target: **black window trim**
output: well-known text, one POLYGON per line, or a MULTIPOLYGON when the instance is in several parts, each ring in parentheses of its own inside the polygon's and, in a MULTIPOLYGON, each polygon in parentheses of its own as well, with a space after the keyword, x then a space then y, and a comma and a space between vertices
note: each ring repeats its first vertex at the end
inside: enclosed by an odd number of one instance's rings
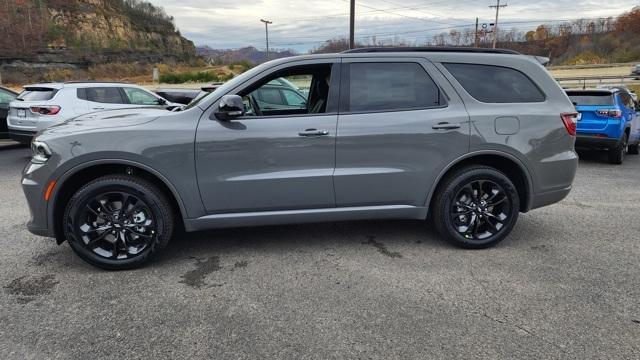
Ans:
POLYGON ((548 96, 536 82, 524 72, 518 69, 509 66, 478 63, 452 62, 440 62, 443 68, 469 97, 479 103, 484 104, 499 105, 522 104, 540 104, 545 103, 549 100, 548 96), (477 99, 467 91, 467 90, 449 70, 446 66, 447 64, 462 65, 471 65, 493 67, 504 68, 516 71, 520 73, 531 82, 542 95, 543 97, 543 101, 527 102, 505 102, 501 103, 491 102, 484 102, 477 99))
MULTIPOLYGON (((239 95, 248 89, 255 88, 256 83, 260 83, 259 87, 278 77, 277 73, 285 72, 293 68, 305 67, 310 66, 327 65, 331 65, 331 73, 329 95, 327 106, 327 110, 331 109, 325 113, 278 115, 244 116, 239 117, 233 120, 251 120, 281 118, 317 117, 324 116, 335 116, 339 115, 339 107, 341 74, 344 64, 334 61, 323 62, 304 64, 298 64, 280 69, 265 76, 261 76, 258 80, 249 82, 249 84, 236 91, 225 94, 227 95, 234 94, 239 95), (271 77, 271 80, 263 81, 271 77)), ((213 104, 214 108, 219 102, 219 100, 213 104)))
POLYGON ((390 59, 384 58, 382 62, 377 59, 368 59, 365 61, 358 61, 343 63, 342 70, 340 94, 340 104, 339 115, 364 114, 391 113, 430 110, 449 108, 449 97, 440 85, 423 65, 418 61, 412 60, 390 59), (405 64, 407 63, 416 64, 422 68, 438 89, 440 94, 440 99, 441 105, 426 107, 421 107, 397 109, 376 110, 358 111, 350 111, 350 66, 353 64, 398 64, 400 63, 405 64))

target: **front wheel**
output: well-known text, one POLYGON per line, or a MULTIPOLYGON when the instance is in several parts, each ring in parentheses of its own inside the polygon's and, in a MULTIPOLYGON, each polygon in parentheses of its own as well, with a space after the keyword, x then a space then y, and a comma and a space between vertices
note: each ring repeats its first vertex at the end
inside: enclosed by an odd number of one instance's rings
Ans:
POLYGON ((66 208, 63 220, 65 236, 74 252, 87 262, 102 269, 115 270, 130 269, 138 267, 149 261, 153 255, 166 246, 171 237, 174 225, 172 210, 164 195, 155 185, 143 179, 126 175, 113 175, 99 178, 87 184, 74 194, 66 208))
POLYGON ((447 178, 436 195, 432 208, 436 229, 447 241, 459 247, 474 249, 488 248, 497 244, 509 235, 516 223, 519 213, 520 204, 518 192, 510 179, 501 172, 491 167, 479 166, 471 166, 459 170, 447 178))

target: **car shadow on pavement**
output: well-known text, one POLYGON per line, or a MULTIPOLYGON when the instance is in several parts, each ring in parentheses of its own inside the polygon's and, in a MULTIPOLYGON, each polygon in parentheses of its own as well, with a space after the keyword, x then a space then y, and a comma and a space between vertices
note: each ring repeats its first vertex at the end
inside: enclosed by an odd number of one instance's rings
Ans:
POLYGON ((391 257, 399 257, 395 252, 387 250, 414 244, 431 248, 441 248, 449 246, 440 239, 436 232, 423 221, 396 220, 398 221, 362 221, 255 227, 222 229, 212 230, 193 233, 181 233, 176 235, 166 249, 158 257, 154 263, 172 262, 178 259, 206 257, 215 254, 224 254, 231 255, 248 251, 262 253, 297 253, 320 248, 351 248, 355 245, 367 244, 373 246, 384 255, 391 257))

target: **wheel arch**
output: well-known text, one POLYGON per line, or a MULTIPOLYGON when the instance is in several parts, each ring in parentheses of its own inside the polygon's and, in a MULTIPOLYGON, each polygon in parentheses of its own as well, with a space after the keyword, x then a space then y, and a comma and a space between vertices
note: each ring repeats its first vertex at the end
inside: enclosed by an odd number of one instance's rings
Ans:
POLYGON ((118 159, 112 159, 110 160, 91 161, 75 167, 67 171, 58 179, 48 207, 48 218, 58 243, 64 242, 63 232, 61 226, 62 219, 66 203, 80 187, 89 182, 102 176, 117 174, 128 174, 140 177, 150 181, 160 189, 166 197, 175 211, 176 223, 183 227, 187 212, 183 202, 176 189, 166 177, 154 169, 148 166, 134 161, 118 159))
POLYGON ((470 153, 458 159, 442 170, 429 193, 425 203, 430 211, 434 195, 443 184, 447 177, 462 167, 473 165, 481 165, 493 167, 502 172, 513 182, 517 189, 520 200, 520 211, 525 212, 529 211, 531 207, 533 194, 533 183, 530 171, 527 168, 519 159, 510 154, 498 151, 483 151, 470 153))

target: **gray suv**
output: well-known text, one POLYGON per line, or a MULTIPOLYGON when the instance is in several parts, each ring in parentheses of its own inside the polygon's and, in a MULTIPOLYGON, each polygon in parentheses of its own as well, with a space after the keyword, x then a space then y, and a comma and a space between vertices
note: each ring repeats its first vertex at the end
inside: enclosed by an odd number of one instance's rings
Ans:
POLYGON ((32 162, 24 169, 22 184, 33 216, 27 227, 32 233, 68 241, 72 248, 83 260, 105 269, 125 269, 141 265, 166 246, 176 229, 195 231, 214 228, 369 219, 430 219, 444 239, 463 248, 486 248, 503 240, 512 230, 520 213, 558 202, 570 192, 578 161, 574 148, 577 113, 567 95, 536 59, 505 50, 457 49, 389 49, 367 48, 342 53, 294 57, 272 61, 250 70, 178 112, 161 109, 121 109, 84 115, 41 132, 34 141, 32 162), (261 92, 261 99, 285 96, 269 84, 280 78, 307 92, 305 105, 290 108, 262 107, 255 94, 261 92))

